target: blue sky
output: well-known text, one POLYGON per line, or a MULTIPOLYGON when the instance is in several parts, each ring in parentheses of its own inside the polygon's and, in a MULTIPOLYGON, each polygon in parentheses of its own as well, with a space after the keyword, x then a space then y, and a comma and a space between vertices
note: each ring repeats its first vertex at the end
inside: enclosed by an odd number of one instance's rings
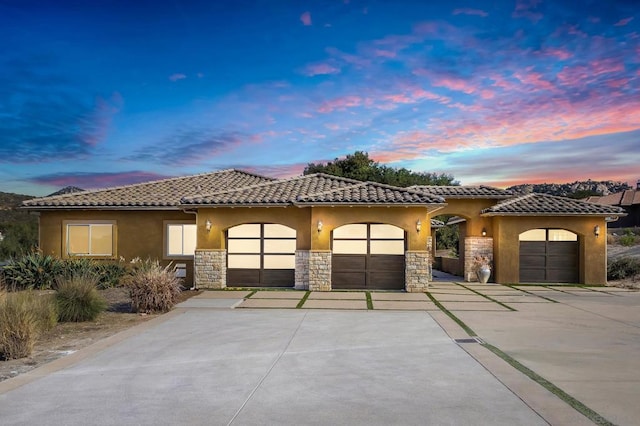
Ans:
POLYGON ((451 173, 464 184, 486 183, 501 186, 524 183, 611 179, 634 183, 640 176, 640 7, 636 1, 577 1, 499 0, 489 2, 347 1, 65 1, 0 0, 0 155, 0 191, 44 195, 67 185, 97 188, 234 167, 278 177, 299 175, 307 163, 330 160, 361 149, 381 163, 421 171, 451 173))

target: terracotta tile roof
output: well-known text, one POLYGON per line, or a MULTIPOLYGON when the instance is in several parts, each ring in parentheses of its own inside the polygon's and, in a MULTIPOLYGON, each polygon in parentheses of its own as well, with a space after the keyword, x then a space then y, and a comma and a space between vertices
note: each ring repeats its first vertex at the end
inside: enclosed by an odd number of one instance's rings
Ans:
POLYGON ((624 210, 618 207, 600 205, 579 200, 545 194, 533 193, 502 201, 495 205, 482 211, 482 215, 491 216, 514 215, 541 215, 574 216, 588 215, 597 216, 620 216, 625 215, 624 210))
POLYGON ((231 189, 273 181, 274 179, 232 169, 190 176, 173 178, 118 187, 73 193, 63 195, 31 199, 22 203, 24 207, 29 209, 50 208, 145 208, 149 209, 170 208, 179 208, 181 198, 188 194, 208 193, 225 189, 231 189))
POLYGON ((422 191, 433 195, 437 195, 442 197, 455 199, 460 198, 478 198, 501 199, 511 198, 514 194, 510 191, 488 186, 443 186, 421 185, 417 185, 410 187, 410 189, 422 191))
POLYGON ((327 204, 437 204, 444 202, 441 198, 414 191, 371 182, 364 182, 320 173, 260 184, 235 190, 222 191, 202 196, 183 197, 182 203, 186 205, 247 206, 268 205, 282 205, 295 204, 300 205, 327 204))
POLYGON ((430 219, 430 224, 431 228, 441 228, 445 226, 445 223, 442 221, 435 219, 430 219))
POLYGON ((620 206, 629 206, 637 204, 640 204, 640 190, 631 189, 616 193, 614 193, 604 196, 591 196, 586 199, 587 202, 590 202, 603 205, 620 206))
POLYGON ((315 193, 299 196, 296 201, 296 204, 331 204, 335 203, 348 204, 418 204, 422 205, 433 204, 444 204, 444 199, 438 196, 427 194, 423 192, 409 189, 396 187, 378 183, 368 182, 365 182, 342 188, 334 189, 320 193, 315 193))

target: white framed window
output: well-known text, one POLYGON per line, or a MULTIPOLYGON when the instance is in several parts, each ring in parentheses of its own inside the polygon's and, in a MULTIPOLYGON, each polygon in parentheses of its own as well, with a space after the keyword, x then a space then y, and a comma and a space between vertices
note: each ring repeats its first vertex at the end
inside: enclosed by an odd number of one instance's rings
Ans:
POLYGON ((194 256, 197 239, 197 227, 195 223, 188 223, 165 221, 165 257, 187 257, 194 256))
POLYGON ((66 232, 65 251, 67 256, 81 256, 112 257, 115 255, 114 251, 115 223, 111 222, 65 222, 66 232))

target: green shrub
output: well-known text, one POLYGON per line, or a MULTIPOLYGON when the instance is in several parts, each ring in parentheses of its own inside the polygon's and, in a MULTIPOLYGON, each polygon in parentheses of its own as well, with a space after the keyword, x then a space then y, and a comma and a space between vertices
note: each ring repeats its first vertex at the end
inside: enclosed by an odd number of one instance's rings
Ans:
POLYGON ((610 280, 618 280, 630 278, 635 279, 640 275, 640 259, 629 257, 623 257, 613 261, 608 264, 607 277, 610 280))
POLYGON ((119 285, 121 279, 128 271, 125 265, 121 262, 105 261, 86 258, 73 258, 62 261, 61 275, 69 278, 77 274, 92 274, 96 276, 97 280, 97 287, 100 289, 115 287, 119 285))
POLYGON ((61 276, 57 281, 56 299, 58 311, 58 317, 61 322, 70 322, 91 321, 96 319, 98 315, 107 308, 107 303, 103 297, 98 293, 97 288, 98 279, 95 274, 86 271, 75 274, 70 277, 61 276))
POLYGON ((49 255, 44 255, 39 252, 33 252, 18 258, 13 259, 6 265, 2 268, 4 277, 8 286, 14 290, 45 289, 49 289, 53 288, 56 277, 63 271, 63 263, 58 259, 49 255))
POLYGON ((33 352, 33 346, 40 333, 40 327, 41 323, 38 318, 37 310, 33 308, 34 300, 39 296, 31 292, 5 293, 3 292, 0 296, 0 356, 5 359, 15 359, 27 357, 33 352))
POLYGON ((623 246, 631 246, 635 244, 636 237, 635 236, 632 232, 629 231, 619 238, 619 243, 623 246))
POLYGON ((171 265, 164 267, 160 266, 158 261, 147 260, 139 267, 134 270, 131 276, 124 278, 125 285, 129 290, 132 301, 132 309, 136 312, 165 312, 170 310, 174 306, 181 291, 181 280, 176 277, 171 265))
POLYGON ((98 276, 98 288, 102 289, 109 288, 118 287, 121 283, 122 278, 129 272, 125 264, 118 262, 95 262, 95 271, 98 276))

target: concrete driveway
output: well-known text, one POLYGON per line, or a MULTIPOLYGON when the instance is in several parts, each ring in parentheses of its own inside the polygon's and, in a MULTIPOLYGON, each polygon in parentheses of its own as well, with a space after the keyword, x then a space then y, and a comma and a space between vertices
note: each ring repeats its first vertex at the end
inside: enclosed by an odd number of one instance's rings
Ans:
POLYGON ((90 354, 83 360, 11 390, 0 385, 0 422, 4 425, 33 424, 67 425, 176 424, 238 425, 279 424, 384 425, 395 424, 418 425, 539 425, 548 424, 449 337, 427 312, 302 310, 244 310, 196 308, 176 310, 154 325, 110 347, 90 354))

